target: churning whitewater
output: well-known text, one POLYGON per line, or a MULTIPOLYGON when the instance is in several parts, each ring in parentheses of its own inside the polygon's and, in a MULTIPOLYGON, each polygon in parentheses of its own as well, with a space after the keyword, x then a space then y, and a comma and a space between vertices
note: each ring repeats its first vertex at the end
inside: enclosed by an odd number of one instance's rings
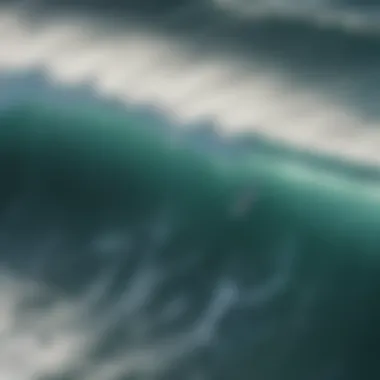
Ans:
POLYGON ((379 378, 380 328, 379 281, 380 223, 380 89, 380 14, 376 1, 335 0, 285 1, 212 0, 32 1, 0 1, 0 378, 16 380, 368 380, 379 378))

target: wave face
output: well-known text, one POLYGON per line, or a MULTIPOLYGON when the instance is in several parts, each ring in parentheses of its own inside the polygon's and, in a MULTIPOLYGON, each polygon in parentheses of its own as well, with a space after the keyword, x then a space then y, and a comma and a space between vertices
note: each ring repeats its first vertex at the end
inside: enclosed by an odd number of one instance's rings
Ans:
POLYGON ((380 159, 379 102, 380 96, 380 43, 377 1, 290 1, 154 0, 124 1, 34 1, 0 1, 0 198, 0 378, 19 380, 367 380, 379 378, 379 345, 380 159))

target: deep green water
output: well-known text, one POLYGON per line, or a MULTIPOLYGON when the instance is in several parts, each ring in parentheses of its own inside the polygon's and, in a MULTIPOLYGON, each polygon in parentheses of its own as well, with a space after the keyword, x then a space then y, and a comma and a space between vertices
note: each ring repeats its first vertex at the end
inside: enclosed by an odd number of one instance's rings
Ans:
MULTIPOLYGON (((74 308, 68 322, 36 335, 38 341, 54 343, 55 330, 65 331, 74 324, 89 346, 81 349, 79 364, 74 361, 75 344, 59 375, 42 371, 35 376, 58 379, 179 379, 336 380, 377 379, 379 375, 380 207, 380 179, 374 170, 365 175, 347 163, 333 164, 258 142, 256 148, 228 156, 226 149, 213 153, 200 149, 180 135, 170 135, 155 127, 156 120, 152 118, 149 126, 133 113, 90 107, 48 106, 38 102, 14 107, 3 113, 0 122, 0 249, 3 283, 8 277, 39 284, 50 290, 47 299, 38 293, 20 306, 28 322, 31 310, 38 310, 39 316, 50 315, 59 301, 64 301, 63 311, 76 304, 83 308, 74 308), (104 367, 110 369, 109 377, 103 374, 104 367), (123 367, 120 373, 111 371, 123 367), (120 361, 112 362, 120 354, 120 361)), ((11 287, 6 296, 16 299, 11 287)))

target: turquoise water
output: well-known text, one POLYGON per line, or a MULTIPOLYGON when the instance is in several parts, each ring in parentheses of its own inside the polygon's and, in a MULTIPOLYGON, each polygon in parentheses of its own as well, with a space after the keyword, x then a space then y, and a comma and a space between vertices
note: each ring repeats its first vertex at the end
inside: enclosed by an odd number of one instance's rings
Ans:
POLYGON ((377 1, 316 1, 300 9, 290 1, 268 7, 265 18, 255 7, 263 2, 177 1, 142 1, 42 2, 0 2, 13 5, 14 15, 0 8, 0 378, 16 380, 368 380, 379 379, 380 206, 379 129, 380 48, 378 34, 379 16, 377 1), (104 29, 86 23, 90 20, 113 21, 104 29), (238 119, 249 128, 246 133, 238 133, 238 119), (329 153, 318 148, 329 143, 335 148, 329 153), (308 132, 312 138, 308 147, 299 143, 308 139, 308 132), (198 121, 190 120, 192 112, 199 115, 198 121), (112 35, 117 24, 122 35, 112 35), (356 157, 351 148, 363 149, 356 157))
MULTIPOLYGON (((196 148, 183 137, 161 133, 154 127, 160 123, 152 118, 149 128, 139 125, 140 116, 132 110, 128 113, 107 108, 48 105, 38 102, 12 107, 1 118, 1 262, 7 273, 17 273, 18 277, 47 286, 49 296, 27 297, 19 306, 26 316, 33 312, 49 315, 61 299, 65 301, 63 309, 73 307, 69 320, 60 328, 69 330, 84 323, 83 338, 89 346, 80 347, 84 362, 77 364, 71 357, 61 371, 72 379, 86 378, 97 362, 100 380, 103 368, 111 368, 111 379, 168 379, 204 377, 208 379, 250 378, 267 379, 340 379, 375 378, 377 371, 378 303, 379 202, 377 174, 368 179, 339 170, 298 158, 281 158, 263 151, 240 154, 229 160, 196 148), (84 310, 73 308, 78 301, 84 310), (111 359, 119 356, 121 361, 112 363, 111 359)), ((59 328, 53 324, 53 329, 36 336, 39 341, 54 341, 54 330, 59 328)))

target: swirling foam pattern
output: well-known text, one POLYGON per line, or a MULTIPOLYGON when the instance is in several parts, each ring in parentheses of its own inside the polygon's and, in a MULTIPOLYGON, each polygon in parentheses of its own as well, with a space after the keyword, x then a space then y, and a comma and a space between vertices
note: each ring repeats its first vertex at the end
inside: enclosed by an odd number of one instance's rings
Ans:
POLYGON ((379 355, 380 150, 380 62, 379 7, 376 0, 249 1, 245 0, 15 1, 0 1, 0 378, 16 380, 368 380, 380 378, 379 355))

